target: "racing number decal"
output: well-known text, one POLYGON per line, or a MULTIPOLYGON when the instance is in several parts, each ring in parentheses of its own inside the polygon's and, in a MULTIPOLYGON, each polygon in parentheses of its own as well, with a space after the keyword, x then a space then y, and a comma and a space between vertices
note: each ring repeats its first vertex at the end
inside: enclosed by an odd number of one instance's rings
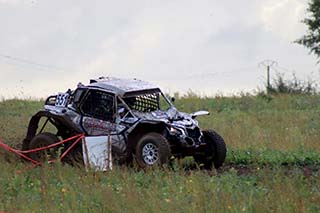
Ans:
POLYGON ((56 99, 55 106, 63 107, 67 105, 68 103, 69 98, 69 94, 67 93, 61 93, 57 95, 56 99))

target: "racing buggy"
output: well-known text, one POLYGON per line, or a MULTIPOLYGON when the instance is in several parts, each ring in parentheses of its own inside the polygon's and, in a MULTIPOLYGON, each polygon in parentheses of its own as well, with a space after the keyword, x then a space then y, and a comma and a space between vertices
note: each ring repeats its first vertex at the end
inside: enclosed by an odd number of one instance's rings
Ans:
MULTIPOLYGON (((159 88, 150 83, 135 79, 124 79, 105 77, 90 80, 89 85, 78 84, 77 88, 73 91, 69 89, 66 93, 61 93, 47 98, 43 109, 36 113, 30 120, 26 137, 23 141, 22 150, 36 149, 53 144, 79 134, 98 137, 107 135, 111 144, 112 163, 129 165, 135 161, 138 166, 142 168, 168 164, 173 158, 183 158, 187 156, 193 156, 195 162, 207 169, 222 167, 226 157, 226 145, 222 137, 213 130, 200 130, 196 117, 202 115, 209 115, 208 111, 200 111, 189 114, 178 111, 172 103, 173 99, 169 100, 159 88)), ((69 148, 71 142, 46 151, 30 154, 30 158, 38 161, 43 160, 44 155, 54 158, 59 152, 69 148)), ((80 142, 70 151, 64 161, 71 163, 78 162, 84 164, 83 147, 80 142)))

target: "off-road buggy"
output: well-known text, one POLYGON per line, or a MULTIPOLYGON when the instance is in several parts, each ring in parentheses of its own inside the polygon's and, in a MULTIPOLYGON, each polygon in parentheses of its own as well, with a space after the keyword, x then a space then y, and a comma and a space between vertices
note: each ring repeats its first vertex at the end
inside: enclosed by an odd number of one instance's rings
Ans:
MULTIPOLYGON (((226 146, 224 140, 219 134, 212 130, 201 131, 195 118, 201 115, 208 115, 208 111, 200 111, 190 114, 179 112, 172 103, 162 92, 159 88, 147 82, 134 79, 123 79, 104 77, 90 80, 90 84, 86 86, 80 83, 74 91, 69 90, 65 93, 61 93, 47 98, 44 108, 35 114, 30 120, 27 135, 23 142, 23 150, 27 150, 50 145, 67 138, 82 133, 86 136, 108 136, 111 142, 113 161, 119 164, 131 164, 135 160, 139 167, 147 167, 157 165, 163 165, 169 163, 172 158, 182 158, 188 156, 193 156, 195 161, 206 169, 219 168, 225 160, 226 154, 226 146), (55 128, 46 128, 50 124, 55 128)), ((83 161, 81 144, 78 144, 68 155, 64 161, 71 162, 79 162, 83 161)), ((37 161, 44 157, 43 151, 29 156, 37 161)), ((59 150, 55 147, 54 153, 50 153, 52 158, 59 150)), ((68 149, 68 143, 59 148, 60 149, 68 149)))

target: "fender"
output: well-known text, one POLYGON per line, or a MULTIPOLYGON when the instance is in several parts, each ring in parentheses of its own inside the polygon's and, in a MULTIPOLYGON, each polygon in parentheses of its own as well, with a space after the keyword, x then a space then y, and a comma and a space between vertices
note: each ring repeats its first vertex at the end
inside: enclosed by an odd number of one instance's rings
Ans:
POLYGON ((144 135, 149 132, 156 132, 161 134, 165 134, 166 128, 166 124, 163 122, 156 121, 150 120, 145 120, 138 122, 134 127, 134 128, 128 135, 128 150, 130 151, 134 150, 136 144, 140 138, 144 135))
POLYGON ((26 138, 23 140, 22 145, 22 150, 28 150, 29 148, 29 144, 30 142, 36 134, 38 129, 39 122, 42 117, 45 117, 53 120, 54 121, 53 125, 59 130, 63 131, 67 130, 71 133, 68 134, 71 136, 82 133, 84 132, 76 126, 66 115, 61 116, 51 112, 47 110, 42 110, 32 116, 29 123, 26 138))

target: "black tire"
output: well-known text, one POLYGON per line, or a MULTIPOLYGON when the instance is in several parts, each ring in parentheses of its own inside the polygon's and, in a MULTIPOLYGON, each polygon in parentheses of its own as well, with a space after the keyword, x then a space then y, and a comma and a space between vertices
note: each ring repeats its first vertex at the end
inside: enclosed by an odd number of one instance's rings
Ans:
POLYGON ((130 160, 126 151, 125 153, 121 151, 120 151, 118 147, 114 146, 113 145, 111 151, 112 151, 111 155, 112 153, 112 160, 113 164, 121 166, 125 165, 129 165, 130 164, 130 160))
POLYGON ((156 165, 160 165, 161 166, 168 163, 171 152, 169 144, 166 138, 161 135, 162 134, 154 133, 148 133, 139 140, 136 146, 135 153, 136 160, 138 164, 141 168, 151 167, 156 165))
POLYGON ((217 133, 215 131, 211 130, 206 130, 202 132, 204 137, 204 139, 207 144, 208 148, 205 154, 203 155, 198 155, 194 156, 195 161, 199 164, 203 164, 204 168, 207 169, 212 169, 213 164, 216 169, 220 168, 223 164, 225 160, 227 151, 226 145, 223 138, 217 133))
MULTIPOLYGON (((33 149, 47 146, 55 143, 60 141, 58 137, 55 135, 51 133, 45 132, 46 133, 41 133, 35 136, 30 142, 29 149, 33 149)), ((58 146, 53 148, 41 151, 34 152, 29 154, 30 157, 35 160, 39 162, 44 162, 48 160, 53 160, 58 158, 59 152, 59 147, 61 147, 62 146, 58 146)))

